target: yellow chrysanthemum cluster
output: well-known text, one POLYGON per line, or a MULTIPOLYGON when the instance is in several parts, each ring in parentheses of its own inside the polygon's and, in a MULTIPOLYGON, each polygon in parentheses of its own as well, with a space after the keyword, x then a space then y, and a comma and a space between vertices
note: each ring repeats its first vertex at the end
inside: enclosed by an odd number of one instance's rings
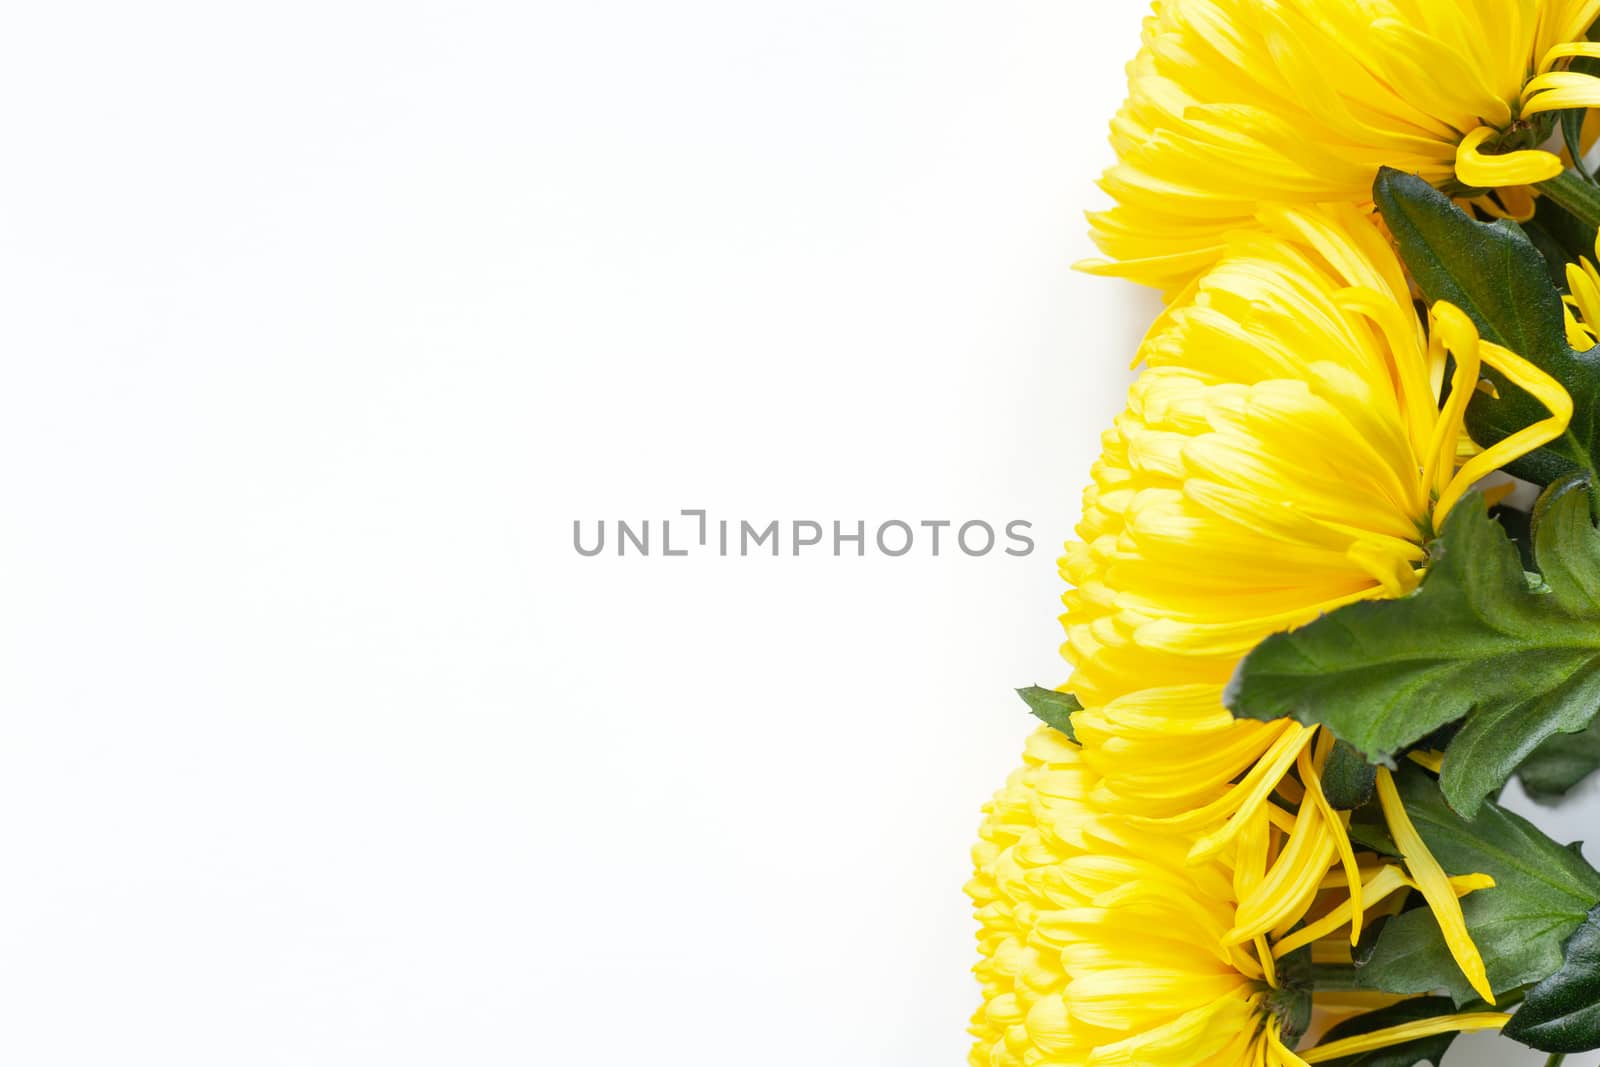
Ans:
MULTIPOLYGON (((1471 483, 1564 432, 1572 404, 1561 386, 1510 351, 1481 339, 1467 315, 1445 303, 1418 315, 1403 266, 1371 212, 1368 189, 1380 164, 1421 172, 1443 187, 1517 184, 1550 178, 1556 157, 1512 142, 1521 125, 1553 108, 1600 103, 1600 83, 1556 68, 1592 48, 1577 42, 1600 11, 1600 0, 1164 0, 1151 18, 1112 137, 1121 159, 1105 181, 1120 206, 1094 220, 1102 247, 1127 262, 1114 271, 1183 290, 1146 337, 1127 408, 1104 438, 1077 532, 1063 559, 1066 644, 1077 744, 1047 728, 1029 739, 1024 763, 987 808, 969 891, 978 907, 984 1003, 972 1021, 974 1067, 1101 1065, 1292 1067, 1384 1047, 1435 1031, 1501 1026, 1506 1015, 1475 1011, 1294 1052, 1305 1025, 1301 957, 1344 962, 1366 923, 1417 891, 1433 911, 1464 973, 1486 1004, 1495 999, 1457 899, 1489 883, 1445 874, 1414 830, 1385 771, 1378 794, 1404 867, 1355 848, 1319 780, 1334 739, 1291 721, 1236 721, 1222 703, 1223 688, 1242 656, 1267 636, 1359 599, 1401 595, 1415 588, 1427 563, 1426 541, 1471 483), (1550 417, 1482 451, 1461 450, 1463 414, 1485 364, 1544 402, 1550 417)), ((1574 344, 1600 323, 1600 274, 1572 282, 1574 344)))

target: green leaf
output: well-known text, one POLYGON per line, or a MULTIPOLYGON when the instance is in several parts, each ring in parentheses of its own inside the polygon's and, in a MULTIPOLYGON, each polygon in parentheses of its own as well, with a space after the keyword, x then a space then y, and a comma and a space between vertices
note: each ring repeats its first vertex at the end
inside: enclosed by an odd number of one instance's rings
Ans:
MULTIPOLYGON (((1317 1045, 1324 1045, 1386 1028, 1429 1019, 1455 1012, 1454 1002, 1449 997, 1421 997, 1398 1003, 1384 1009, 1363 1014, 1332 1027, 1319 1041, 1317 1045)), ((1415 1067, 1420 1063, 1442 1064, 1444 1055, 1458 1034, 1453 1031, 1386 1048, 1324 1061, 1327 1067, 1415 1067)))
POLYGON ((1600 906, 1596 906, 1564 947, 1564 962, 1559 970, 1529 991, 1523 1004, 1504 1031, 1506 1036, 1538 1050, 1559 1053, 1585 1052, 1600 1048, 1600 906))
POLYGON ((1353 818, 1348 829, 1348 835, 1353 843, 1382 856, 1399 858, 1402 852, 1395 843, 1385 827, 1353 818))
POLYGON ((1433 548, 1434 561, 1420 589, 1406 598, 1349 604, 1299 629, 1267 638, 1240 663, 1223 699, 1236 714, 1254 718, 1294 717, 1308 724, 1322 723, 1371 760, 1391 764, 1397 753, 1445 725, 1465 718, 1464 726, 1446 750, 1441 783, 1452 804, 1470 817, 1550 736, 1584 730, 1600 711, 1600 535, 1590 523, 1587 486, 1574 478, 1547 491, 1535 516, 1534 553, 1545 579, 1531 589, 1517 549, 1473 495, 1461 500, 1433 548))
POLYGON ((1082 705, 1074 695, 1036 686, 1017 689, 1018 694, 1028 706, 1032 714, 1047 725, 1063 733, 1073 742, 1077 741, 1071 718, 1074 713, 1082 710, 1082 705))
MULTIPOLYGON (((1485 961, 1492 988, 1499 994, 1550 976, 1562 965, 1562 945, 1600 900, 1600 875, 1575 850, 1557 843, 1526 820, 1492 803, 1485 803, 1476 819, 1466 820, 1449 806, 1434 779, 1419 767, 1407 766, 1396 777, 1405 808, 1431 852, 1450 876, 1484 873, 1495 879, 1495 888, 1476 892, 1461 900, 1467 926, 1485 961)), ((1355 973, 1361 986, 1398 994, 1447 993, 1462 1005, 1476 998, 1450 954, 1431 911, 1421 906, 1388 920, 1367 960, 1355 973)))
MULTIPOLYGON (((1401 256, 1429 305, 1444 299, 1460 308, 1473 320, 1482 336, 1519 354, 1554 377, 1572 396, 1575 410, 1568 430, 1559 438, 1508 465, 1507 471, 1543 486, 1574 471, 1595 472, 1600 441, 1600 348, 1577 354, 1567 344, 1560 296, 1548 275, 1544 257, 1514 222, 1479 223, 1422 179, 1384 167, 1374 185, 1373 198, 1400 249, 1401 256)), ((1487 366, 1482 375, 1494 384, 1497 396, 1476 392, 1468 406, 1467 425, 1474 440, 1485 448, 1548 416, 1541 402, 1487 366)))
POLYGON ((1600 767, 1600 719, 1583 732, 1569 737, 1556 737, 1544 742, 1519 769, 1518 774, 1528 795, 1540 803, 1554 803, 1600 767))

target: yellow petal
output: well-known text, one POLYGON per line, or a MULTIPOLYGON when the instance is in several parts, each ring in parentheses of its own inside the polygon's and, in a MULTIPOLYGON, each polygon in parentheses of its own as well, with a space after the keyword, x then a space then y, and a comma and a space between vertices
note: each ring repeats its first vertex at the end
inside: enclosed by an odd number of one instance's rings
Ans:
POLYGON ((1502 1029, 1512 1017, 1507 1013, 1466 1013, 1439 1017, 1387 1028, 1318 1046, 1302 1054, 1302 1059, 1310 1065, 1402 1044, 1411 1041, 1444 1033, 1502 1029))
POLYGON ((1379 767, 1377 773, 1377 790, 1381 806, 1392 835, 1413 877, 1439 924, 1445 940, 1463 973, 1479 996, 1489 1004, 1494 1004, 1495 1000, 1481 955, 1466 926, 1458 898, 1448 876, 1432 855, 1405 810, 1388 768, 1379 767))
POLYGON ((1504 186, 1532 184, 1557 177, 1564 169, 1559 156, 1539 150, 1522 150, 1492 155, 1480 151, 1485 142, 1500 132, 1490 127, 1480 126, 1469 133, 1458 145, 1455 160, 1455 175, 1465 185, 1477 188, 1496 188, 1504 186))

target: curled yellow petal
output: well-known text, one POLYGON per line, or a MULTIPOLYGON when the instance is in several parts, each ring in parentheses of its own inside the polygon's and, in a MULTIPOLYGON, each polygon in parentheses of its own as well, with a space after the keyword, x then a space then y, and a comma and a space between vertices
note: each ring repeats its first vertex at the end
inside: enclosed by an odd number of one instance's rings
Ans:
POLYGON ((1571 71, 1553 71, 1533 77, 1523 88, 1523 115, 1573 108, 1588 108, 1600 105, 1600 80, 1589 75, 1571 71))
POLYGON ((1442 524, 1455 500, 1449 493, 1464 416, 1480 374, 1481 362, 1481 346, 1476 328, 1470 319, 1451 304, 1440 301, 1431 314, 1430 347, 1435 362, 1442 363, 1446 351, 1456 358, 1448 395, 1442 406, 1425 453, 1424 482, 1434 492, 1437 501, 1433 513, 1435 528, 1442 524))
POLYGON ((1499 132, 1489 126, 1480 126, 1469 133, 1457 146, 1455 168, 1456 178, 1465 185, 1477 188, 1497 188, 1502 186, 1532 184, 1557 177, 1564 169, 1559 156, 1539 150, 1522 150, 1499 154, 1483 153, 1482 146, 1499 132))
POLYGON ((1583 41, 1565 43, 1552 47, 1546 51, 1539 66, 1539 73, 1543 74, 1552 70, 1557 62, 1563 59, 1580 57, 1600 58, 1600 43, 1583 41))
POLYGON ((1463 973, 1479 996, 1489 1004, 1496 1003, 1482 957, 1467 928, 1456 892, 1448 876, 1431 853, 1406 812, 1388 768, 1380 767, 1377 772, 1377 792, 1387 824, 1413 878, 1438 922, 1446 942, 1463 973))
POLYGON ((1450 417, 1441 414, 1441 428, 1448 422, 1457 429, 1477 376, 1479 363, 1486 363, 1538 400, 1551 415, 1506 437, 1463 464, 1439 496, 1434 512, 1435 527, 1439 526, 1463 493, 1477 480, 1565 433, 1573 412, 1571 397, 1560 383, 1518 355, 1494 343, 1479 340, 1474 325, 1461 310, 1442 300, 1433 307, 1434 329, 1457 359, 1457 373, 1446 409, 1450 417))

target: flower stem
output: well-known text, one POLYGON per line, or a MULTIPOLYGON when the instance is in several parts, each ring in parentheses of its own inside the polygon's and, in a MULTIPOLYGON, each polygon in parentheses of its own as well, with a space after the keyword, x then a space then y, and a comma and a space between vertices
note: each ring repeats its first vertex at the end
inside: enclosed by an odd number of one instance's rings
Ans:
POLYGON ((1571 169, 1537 186, 1539 192, 1574 216, 1580 223, 1589 228, 1600 230, 1600 187, 1586 180, 1571 169))
POLYGON ((1546 1067, 1560 1067, 1565 1062, 1567 1053, 1553 1053, 1546 1062, 1546 1067))

